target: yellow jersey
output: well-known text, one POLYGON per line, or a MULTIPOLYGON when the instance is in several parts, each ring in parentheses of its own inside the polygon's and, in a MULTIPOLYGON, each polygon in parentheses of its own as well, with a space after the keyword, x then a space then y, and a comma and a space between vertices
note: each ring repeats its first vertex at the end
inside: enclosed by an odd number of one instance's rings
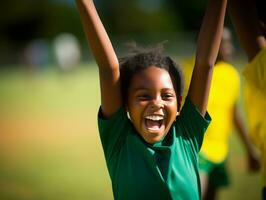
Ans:
POLYGON ((244 91, 244 97, 246 110, 247 114, 248 124, 251 135, 253 141, 261 151, 261 160, 263 176, 264 186, 266 186, 266 113, 264 109, 266 109, 266 48, 262 49, 250 63, 244 68, 243 74, 245 78, 244 91))

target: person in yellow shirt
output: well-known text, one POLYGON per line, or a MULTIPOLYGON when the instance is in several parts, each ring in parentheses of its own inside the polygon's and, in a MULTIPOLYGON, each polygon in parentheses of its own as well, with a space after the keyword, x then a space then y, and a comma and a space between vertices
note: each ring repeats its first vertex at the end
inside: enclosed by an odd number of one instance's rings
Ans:
POLYGON ((263 183, 262 190, 262 199, 266 200, 266 116, 265 112, 266 104, 266 22, 265 1, 259 0, 246 0, 244 4, 241 0, 230 0, 230 13, 233 24, 241 44, 247 56, 249 62, 246 66, 243 73, 245 78, 244 93, 246 110, 247 112, 248 124, 252 138, 254 142, 260 150, 261 154, 262 178, 263 183))
MULTIPOLYGON (((229 138, 232 127, 234 125, 247 151, 249 166, 252 170, 258 169, 259 163, 255 150, 247 136, 247 130, 238 112, 238 108, 237 104, 240 90, 240 78, 237 70, 227 61, 231 60, 233 49, 231 33, 229 29, 225 28, 223 34, 222 40, 217 60, 214 69, 212 83, 209 100, 208 108, 213 120, 205 134, 199 157, 199 168, 201 183, 202 199, 215 199, 219 187, 229 185, 229 179, 226 168, 226 160, 228 155, 229 145, 229 138), (225 81, 225 77, 230 77, 230 81, 225 81)), ((192 68, 194 59, 190 59, 183 63, 185 76, 189 81, 192 69, 192 68)))

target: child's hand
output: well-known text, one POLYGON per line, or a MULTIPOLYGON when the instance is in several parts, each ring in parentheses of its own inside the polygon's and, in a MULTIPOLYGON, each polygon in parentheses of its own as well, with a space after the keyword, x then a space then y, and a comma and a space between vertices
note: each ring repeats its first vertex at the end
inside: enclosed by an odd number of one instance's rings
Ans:
POLYGON ((260 170, 260 153, 259 155, 258 151, 253 150, 249 152, 248 155, 248 165, 249 171, 254 172, 256 172, 260 170))

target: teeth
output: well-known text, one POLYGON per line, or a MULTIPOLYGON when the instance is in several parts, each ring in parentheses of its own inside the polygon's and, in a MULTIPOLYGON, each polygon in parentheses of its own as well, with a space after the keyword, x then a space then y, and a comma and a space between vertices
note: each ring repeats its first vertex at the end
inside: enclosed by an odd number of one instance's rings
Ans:
POLYGON ((163 120, 163 116, 153 115, 149 115, 151 116, 147 116, 144 118, 155 121, 163 120))

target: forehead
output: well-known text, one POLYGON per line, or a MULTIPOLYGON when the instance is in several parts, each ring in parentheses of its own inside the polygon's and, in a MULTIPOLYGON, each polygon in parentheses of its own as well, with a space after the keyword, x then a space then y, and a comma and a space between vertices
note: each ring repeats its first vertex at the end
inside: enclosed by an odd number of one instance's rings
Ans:
POLYGON ((145 89, 156 88, 163 89, 161 88, 166 88, 173 89, 173 84, 171 78, 169 74, 165 69, 156 67, 155 66, 151 66, 137 73, 133 76, 131 81, 130 88, 135 89, 143 88, 145 89))

